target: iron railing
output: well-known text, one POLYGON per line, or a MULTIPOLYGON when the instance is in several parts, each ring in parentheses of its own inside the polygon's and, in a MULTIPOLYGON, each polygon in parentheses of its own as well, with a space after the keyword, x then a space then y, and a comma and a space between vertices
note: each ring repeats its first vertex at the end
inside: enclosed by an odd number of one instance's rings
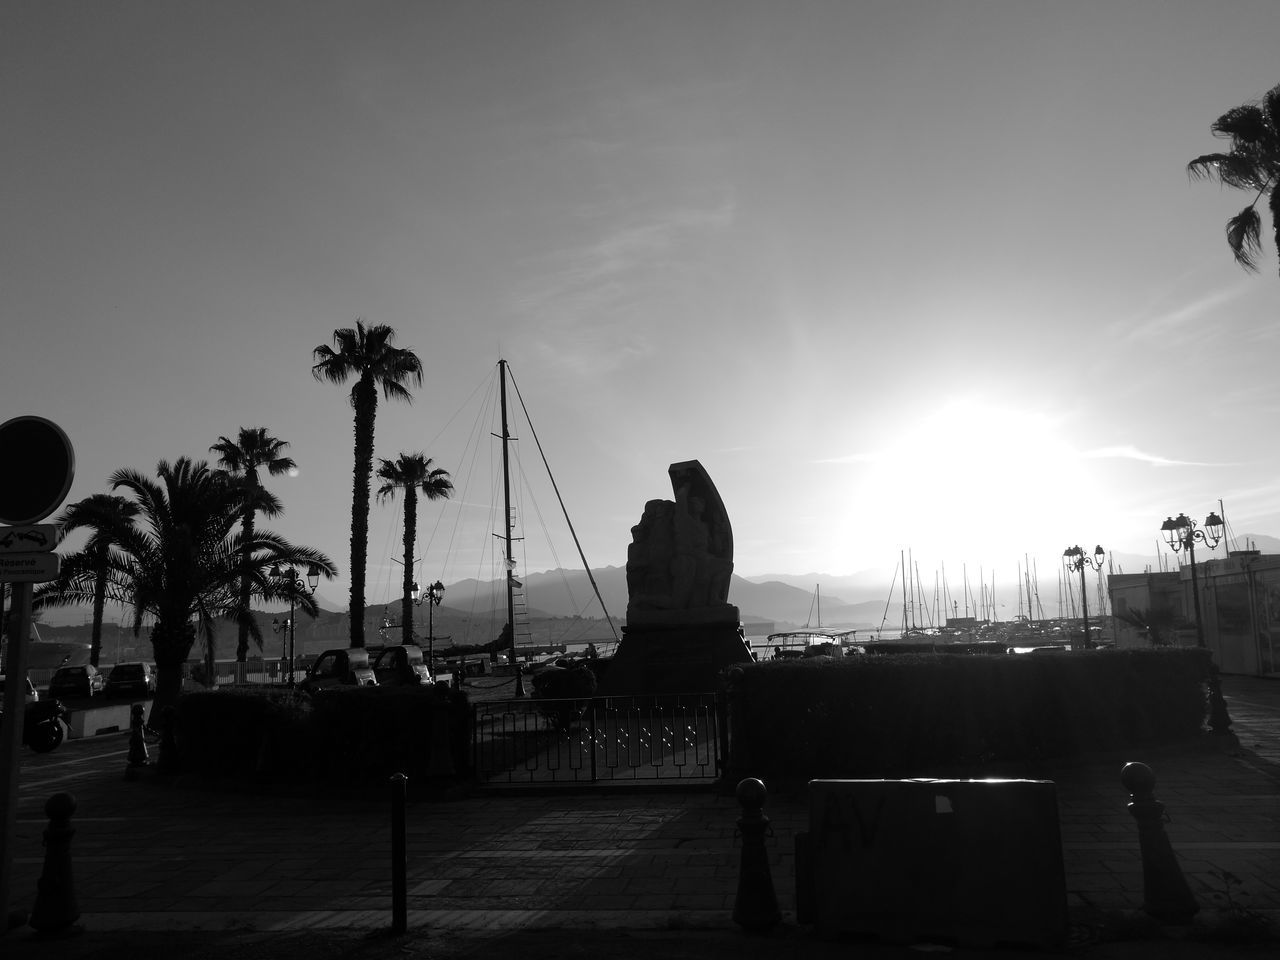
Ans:
POLYGON ((545 786, 640 781, 713 783, 719 777, 727 732, 722 703, 713 693, 652 697, 599 697, 581 700, 520 699, 477 703, 473 708, 473 766, 479 782, 492 786, 513 785, 545 786))

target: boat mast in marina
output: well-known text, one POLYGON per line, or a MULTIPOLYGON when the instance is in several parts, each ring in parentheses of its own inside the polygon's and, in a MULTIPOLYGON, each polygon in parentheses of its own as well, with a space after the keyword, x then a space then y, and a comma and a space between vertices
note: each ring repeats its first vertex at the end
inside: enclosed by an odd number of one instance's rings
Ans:
POLYGON ((506 593, 507 617, 506 629, 510 646, 510 663, 515 664, 517 660, 515 628, 515 607, 514 600, 515 578, 515 564, 512 551, 512 517, 510 491, 509 449, 510 437, 508 426, 506 383, 506 372, 507 368, 505 359, 499 359, 500 387, 501 428, 504 506, 505 581, 506 593))

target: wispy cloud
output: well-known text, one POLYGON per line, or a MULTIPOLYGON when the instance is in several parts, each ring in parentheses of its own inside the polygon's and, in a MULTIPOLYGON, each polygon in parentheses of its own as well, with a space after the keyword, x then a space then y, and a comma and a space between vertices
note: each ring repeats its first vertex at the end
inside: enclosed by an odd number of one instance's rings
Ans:
POLYGON ((561 365, 599 373, 656 350, 645 305, 671 278, 688 275, 692 259, 688 249, 706 236, 717 234, 734 223, 735 205, 731 192, 725 190, 706 204, 653 211, 599 226, 592 241, 545 254, 539 276, 512 302, 516 314, 540 331, 540 347, 561 365))
POLYGON ((1181 466, 1212 467, 1229 466, 1233 464, 1216 464, 1204 462, 1177 460, 1149 453, 1131 445, 1114 445, 1083 452, 1081 456, 1088 459, 1126 459, 1147 463, 1156 467, 1181 466))
POLYGON ((870 463, 879 462, 884 458, 882 454, 870 452, 868 453, 852 453, 833 457, 821 458, 810 461, 815 464, 831 464, 870 463))
POLYGON ((1117 324, 1117 333, 1122 343, 1130 344, 1157 340, 1168 345, 1186 342, 1197 342, 1214 334, 1218 327, 1200 321, 1220 308, 1245 294, 1248 288, 1240 283, 1229 287, 1211 292, 1189 302, 1146 318, 1127 321, 1117 324))

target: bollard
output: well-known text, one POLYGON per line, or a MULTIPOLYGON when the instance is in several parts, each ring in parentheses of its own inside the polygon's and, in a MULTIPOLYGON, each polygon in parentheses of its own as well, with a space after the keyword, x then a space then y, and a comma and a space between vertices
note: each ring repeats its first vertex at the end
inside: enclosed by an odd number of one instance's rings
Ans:
POLYGON ((407 862, 405 813, 407 776, 402 773, 395 773, 390 779, 392 798, 392 830, 391 837, 392 859, 392 934, 404 934, 407 928, 407 913, 406 890, 407 886, 406 867, 407 862))
POLYGON ((37 883, 37 895, 29 920, 29 925, 44 934, 81 931, 70 929, 81 914, 73 890, 70 850, 70 842, 76 831, 69 824, 77 805, 73 795, 62 792, 50 797, 44 808, 50 822, 44 833, 45 858, 43 872, 37 883))
POLYGON ((781 919, 764 842, 765 835, 772 835, 768 818, 762 811, 767 792, 764 783, 758 779, 750 778, 738 782, 736 796, 742 808, 742 816, 737 820, 738 834, 743 838, 739 882, 732 919, 751 933, 768 933, 781 919))
POLYGON ((1208 693, 1209 723, 1211 733, 1216 736, 1233 736, 1231 729, 1232 722, 1228 710, 1226 702, 1221 690, 1220 673, 1216 664, 1211 664, 1209 677, 1206 684, 1208 693))
POLYGON ((517 663, 515 667, 515 688, 514 697, 521 698, 525 697, 527 693, 524 682, 524 673, 521 665, 517 663))
POLYGON ((1125 765, 1121 773, 1122 784, 1130 793, 1128 809, 1138 823, 1140 848, 1143 868, 1144 897, 1143 910, 1158 920, 1174 923, 1187 922, 1199 911, 1199 907, 1185 880, 1163 825, 1164 805, 1154 797, 1155 776, 1150 767, 1142 763, 1132 762, 1125 765))
POLYGON ((135 780, 140 775, 141 769, 150 763, 144 732, 145 714, 145 706, 140 703, 134 703, 131 708, 131 718, 129 742, 125 775, 127 780, 135 780))

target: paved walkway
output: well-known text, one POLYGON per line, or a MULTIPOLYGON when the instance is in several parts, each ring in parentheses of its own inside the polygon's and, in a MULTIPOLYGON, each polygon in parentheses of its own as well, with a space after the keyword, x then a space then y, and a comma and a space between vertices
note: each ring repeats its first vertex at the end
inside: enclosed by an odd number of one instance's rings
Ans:
MULTIPOLYGON (((410 954, 555 956, 570 948, 621 956, 659 949, 669 956, 821 956, 828 949, 795 923, 795 835, 807 828, 808 811, 803 793, 770 796, 765 806, 774 832, 766 850, 784 924, 773 938, 750 938, 732 922, 741 864, 736 800, 713 793, 545 793, 409 803, 408 935, 384 937, 391 922, 390 797, 218 793, 150 774, 133 783, 123 780, 126 740, 116 738, 119 767, 92 775, 64 769, 24 786, 19 811, 13 905, 31 905, 42 869, 43 801, 57 790, 71 790, 78 800, 72 858, 82 936, 57 941, 56 956, 159 956, 281 957, 285 943, 307 950, 308 960, 329 956, 389 957, 410 954)), ((1235 902, 1280 922, 1280 682, 1227 678, 1225 688, 1242 747, 1226 751, 1215 744, 1063 765, 1055 770, 1074 948, 1099 956, 1130 956, 1134 944, 1097 943, 1118 934, 1115 911, 1132 913, 1142 905, 1143 883, 1137 833, 1118 774, 1124 759, 1144 759, 1157 773, 1156 796, 1167 804, 1167 834, 1202 909, 1199 932, 1221 928, 1228 873, 1235 902)), ((50 943, 27 929, 1 939, 6 957, 50 956, 50 943)), ((1158 943, 1160 957, 1205 946, 1179 939, 1158 943)), ((1137 931, 1148 939, 1162 935, 1153 925, 1137 931)))

